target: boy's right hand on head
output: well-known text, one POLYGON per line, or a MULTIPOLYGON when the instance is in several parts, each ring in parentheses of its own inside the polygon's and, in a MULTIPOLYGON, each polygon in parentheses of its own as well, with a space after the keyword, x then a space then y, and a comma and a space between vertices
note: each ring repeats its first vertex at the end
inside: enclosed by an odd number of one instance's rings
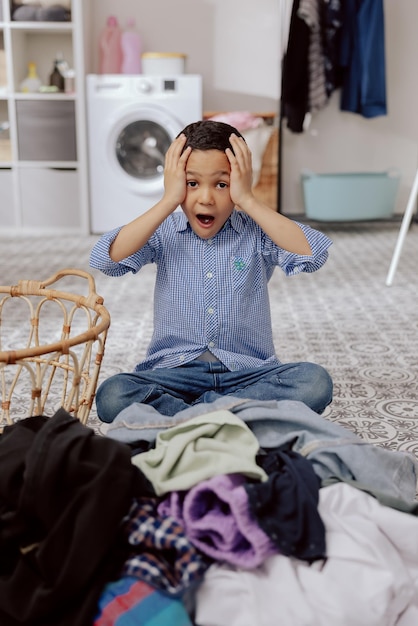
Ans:
POLYGON ((186 136, 182 134, 174 140, 168 149, 165 156, 164 179, 164 197, 175 205, 173 210, 183 203, 186 196, 187 187, 186 184, 186 164, 191 151, 189 146, 183 151, 186 140, 186 136))

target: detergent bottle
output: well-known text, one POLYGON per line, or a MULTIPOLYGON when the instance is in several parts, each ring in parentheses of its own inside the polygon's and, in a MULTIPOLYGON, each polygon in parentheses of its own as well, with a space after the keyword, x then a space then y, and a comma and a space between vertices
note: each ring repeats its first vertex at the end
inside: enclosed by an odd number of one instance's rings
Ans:
POLYGON ((102 31, 100 36, 99 45, 100 58, 99 67, 99 74, 117 74, 121 72, 122 59, 121 38, 121 30, 117 18, 112 15, 107 18, 106 25, 102 31))
POLYGON ((21 82, 20 87, 20 91, 24 93, 33 93, 38 91, 42 84, 42 83, 37 73, 37 66, 33 61, 28 64, 28 73, 25 79, 21 82))
POLYGON ((122 66, 121 70, 123 74, 140 74, 142 69, 141 66, 141 59, 142 47, 140 35, 135 29, 135 22, 134 18, 129 18, 127 22, 127 26, 121 36, 122 60, 122 66))

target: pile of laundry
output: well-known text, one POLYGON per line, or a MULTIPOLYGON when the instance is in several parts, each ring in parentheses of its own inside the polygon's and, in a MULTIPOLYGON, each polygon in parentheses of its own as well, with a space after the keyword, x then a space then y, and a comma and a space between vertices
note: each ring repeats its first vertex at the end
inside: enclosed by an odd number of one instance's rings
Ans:
POLYGON ((52 417, 31 417, 6 427, 0 438, 0 614, 1 626, 120 626, 128 622, 151 626, 268 626, 278 623, 306 626, 414 626, 418 621, 418 503, 415 499, 418 462, 410 455, 371 445, 344 428, 318 415, 301 402, 245 400, 225 396, 212 403, 196 405, 168 418, 149 406, 135 403, 120 413, 102 437, 61 409, 52 417))
POLYGON ((188 614, 181 623, 202 626, 269 626, 273 623, 320 626, 414 625, 418 618, 418 505, 416 501, 417 463, 414 457, 368 444, 350 431, 319 416, 299 401, 264 402, 226 397, 209 404, 199 404, 166 419, 151 407, 135 403, 121 412, 106 434, 139 450, 131 459, 153 486, 156 496, 147 517, 143 511, 138 524, 130 522, 132 530, 142 529, 136 546, 158 536, 148 548, 156 559, 153 579, 140 564, 131 564, 123 573, 143 580, 160 591, 182 599, 188 614), (171 584, 167 569, 174 541, 161 545, 165 524, 175 524, 168 536, 183 537, 171 562, 171 584))

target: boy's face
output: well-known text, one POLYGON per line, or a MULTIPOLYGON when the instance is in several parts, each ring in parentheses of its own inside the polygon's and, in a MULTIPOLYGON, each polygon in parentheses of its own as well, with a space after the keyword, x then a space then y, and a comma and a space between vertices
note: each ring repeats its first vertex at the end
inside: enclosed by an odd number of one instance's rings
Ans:
POLYGON ((186 165, 186 183, 187 187, 186 198, 182 204, 182 208, 189 222, 192 229, 200 238, 207 239, 214 237, 222 228, 234 209, 234 205, 230 196, 230 165, 226 154, 219 150, 192 150, 186 165))

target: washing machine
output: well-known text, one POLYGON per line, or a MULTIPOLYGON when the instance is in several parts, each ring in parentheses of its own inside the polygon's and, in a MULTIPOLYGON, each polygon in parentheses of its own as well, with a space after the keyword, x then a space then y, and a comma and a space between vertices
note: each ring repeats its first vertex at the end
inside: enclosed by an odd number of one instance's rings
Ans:
POLYGON ((173 140, 187 124, 202 119, 202 76, 185 74, 172 76, 142 75, 88 75, 86 80, 90 198, 91 232, 100 234, 130 221, 150 208, 161 198, 164 189, 163 174, 165 153, 173 140))

